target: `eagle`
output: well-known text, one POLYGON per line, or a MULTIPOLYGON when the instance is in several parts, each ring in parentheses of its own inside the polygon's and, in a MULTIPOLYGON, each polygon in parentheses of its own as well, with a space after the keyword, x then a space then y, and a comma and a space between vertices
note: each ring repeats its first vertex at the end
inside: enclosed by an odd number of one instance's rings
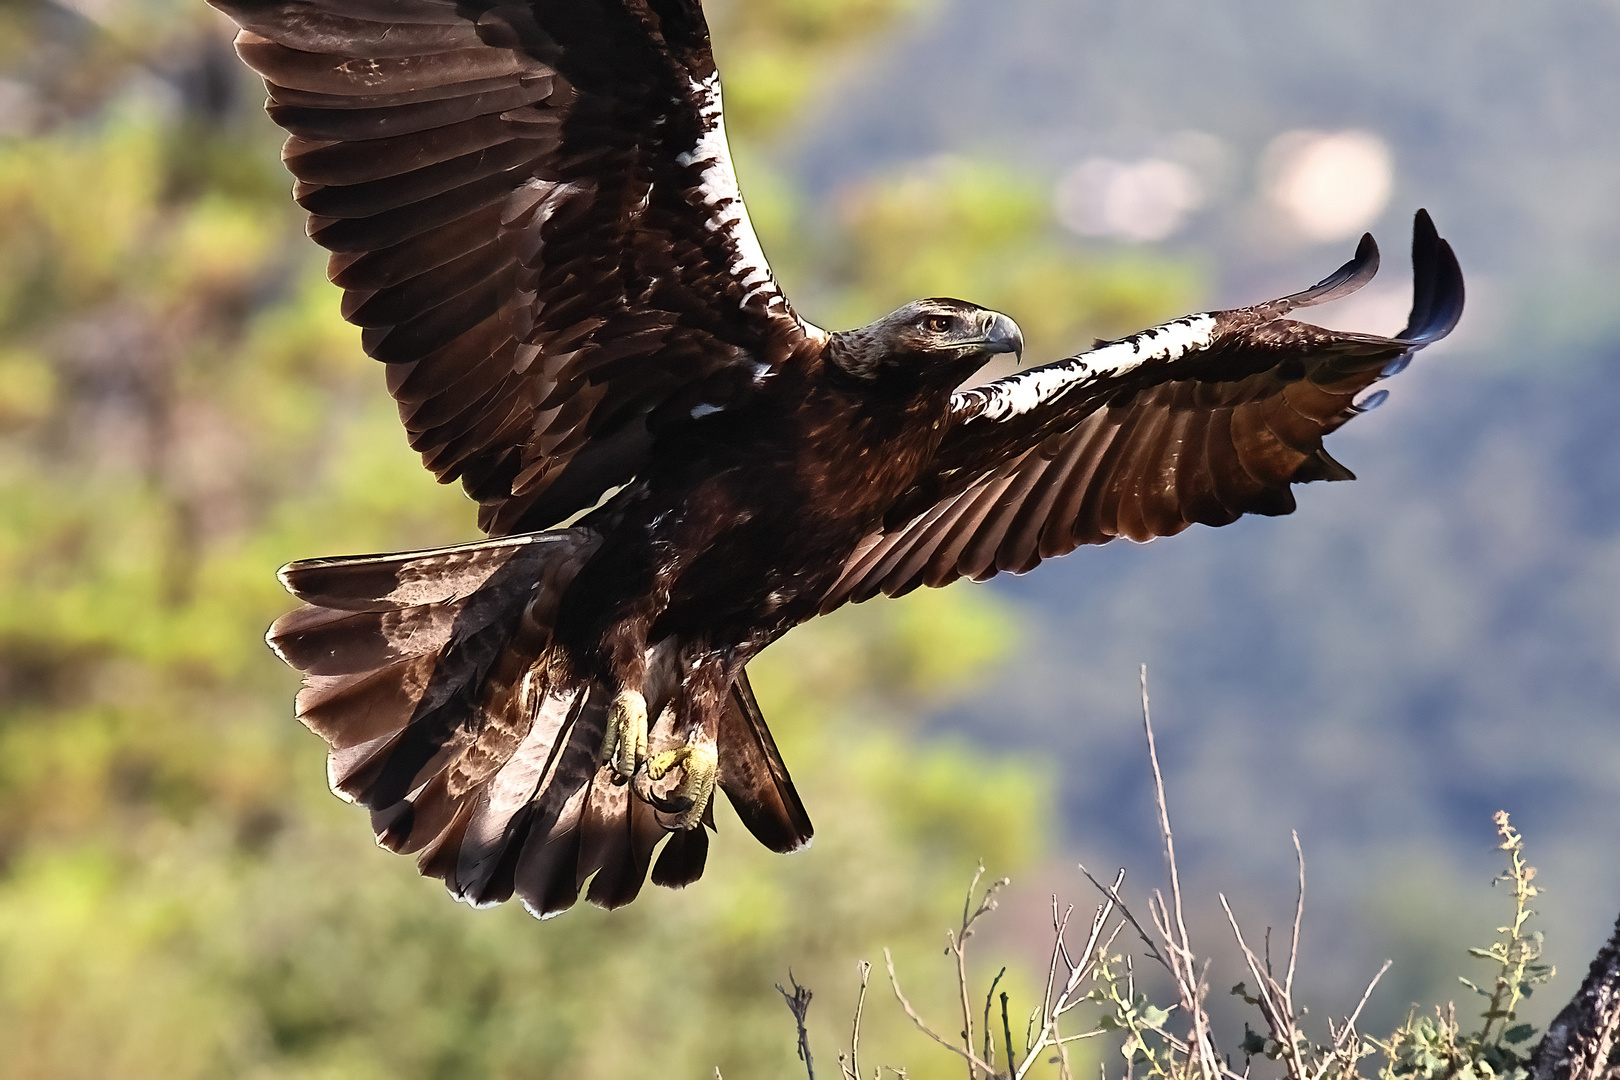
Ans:
POLYGON ((767 264, 736 183, 707 26, 698 0, 211 0, 239 24, 238 55, 266 81, 269 115, 288 132, 283 161, 366 353, 381 362, 411 445, 440 482, 462 481, 487 540, 444 549, 291 562, 279 577, 304 605, 275 622, 266 639, 304 678, 296 715, 329 744, 330 787, 369 810, 377 839, 475 906, 519 898, 533 914, 551 916, 586 898, 608 908, 630 903, 645 883, 685 887, 704 872, 717 788, 760 843, 782 853, 807 845, 814 830, 747 681, 746 664, 792 627, 851 602, 1032 569, 1043 560, 1121 536, 1138 541, 1295 509, 1292 484, 1354 478, 1323 449, 1323 437, 1383 398, 1369 389, 1457 325, 1464 299, 1458 262, 1424 211, 1415 216, 1411 319, 1395 337, 1330 331, 1288 317, 1364 286, 1379 264, 1371 235, 1344 265, 1314 287, 1253 307, 1197 313, 983 385, 961 388, 991 357, 1024 351, 1019 328, 1007 315, 948 297, 917 300, 863 328, 828 333, 796 313, 767 264))

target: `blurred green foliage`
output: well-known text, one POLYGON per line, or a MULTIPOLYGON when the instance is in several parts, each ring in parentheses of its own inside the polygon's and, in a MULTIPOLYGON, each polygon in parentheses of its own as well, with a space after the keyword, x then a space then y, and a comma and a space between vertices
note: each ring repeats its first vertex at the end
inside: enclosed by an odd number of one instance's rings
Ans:
POLYGON ((1031 358, 1041 362, 1088 347, 1093 336, 1114 337, 1129 333, 1193 302, 1197 283, 1190 268, 1148 255, 1114 255, 1106 261, 1082 257, 1051 228, 1048 185, 998 164, 944 156, 842 193, 834 206, 844 228, 836 233, 836 252, 830 256, 840 288, 834 324, 860 325, 918 296, 957 296, 1014 314, 1024 332, 1031 358))
POLYGON ((725 76, 726 123, 731 136, 745 139, 770 136, 798 113, 819 89, 829 87, 828 68, 848 63, 863 45, 870 45, 883 29, 898 16, 921 8, 928 0, 716 0, 705 6, 714 36, 716 60, 725 76))
MULTIPOLYGON (((890 944, 903 964, 935 947, 975 859, 1012 873, 1042 857, 1052 812, 1044 767, 951 743, 921 741, 907 720, 967 689, 1017 639, 1009 612, 965 588, 855 609, 802 630, 756 664, 756 686, 820 833, 811 851, 785 859, 758 848, 725 807, 706 879, 680 894, 654 889, 617 914, 582 908, 543 926, 515 907, 472 913, 371 842, 363 818, 327 793, 320 742, 290 720, 295 679, 260 644, 264 626, 289 604, 272 571, 292 557, 429 546, 471 538, 472 510, 455 490, 434 485, 405 446, 374 365, 362 356, 287 195, 273 131, 217 17, 186 4, 150 3, 0 7, 0 18, 34 46, 0 50, 11 85, 25 87, 0 138, 0 974, 0 1076, 23 1078, 682 1076, 777 1076, 794 1071, 791 1025, 770 987, 789 967, 818 990, 820 1016, 848 1015, 856 960, 890 944)), ((880 182, 847 197, 838 227, 796 244, 814 210, 771 167, 765 135, 803 108, 824 68, 906 7, 888 0, 776 0, 721 8, 718 34, 735 33, 727 88, 756 212, 790 287, 856 319, 919 292, 961 292, 1035 320, 1035 337, 1055 343, 1164 314, 1190 283, 1155 266, 1099 269, 1053 243, 1038 193, 978 165, 880 182)), ((871 1009, 864 1036, 876 1060, 902 1058, 909 1023, 893 1010, 871 1009)))

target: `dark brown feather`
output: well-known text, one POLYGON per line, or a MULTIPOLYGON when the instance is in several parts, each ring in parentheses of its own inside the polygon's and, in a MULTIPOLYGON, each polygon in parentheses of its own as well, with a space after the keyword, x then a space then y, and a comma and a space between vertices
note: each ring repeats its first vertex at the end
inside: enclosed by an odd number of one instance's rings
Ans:
POLYGON ((774 742, 744 671, 739 673, 722 714, 717 741, 720 753, 717 783, 750 833, 770 850, 783 853, 794 851, 810 842, 814 829, 774 742))
POLYGON ((295 706, 298 718, 336 750, 342 750, 399 730, 407 723, 427 685, 437 659, 432 655, 421 655, 371 671, 339 676, 309 676, 298 695, 295 706))
POLYGON ((1421 211, 1414 228, 1415 300, 1408 326, 1397 339, 1335 332, 1285 318, 1290 311, 1344 295, 1368 281, 1378 265, 1377 247, 1365 237, 1352 260, 1313 288, 1257 307, 1193 317, 1103 348, 1131 351, 1118 368, 1083 356, 957 394, 950 424, 932 463, 886 516, 887 526, 858 545, 819 607, 822 612, 877 594, 898 595, 920 583, 940 586, 962 575, 978 580, 1003 570, 1028 571, 1041 559, 1120 536, 1142 541, 1179 532, 1193 522, 1220 526, 1245 513, 1284 515, 1296 508, 1291 483, 1352 476, 1322 449, 1322 438, 1354 415, 1356 395, 1405 363, 1414 351, 1450 332, 1461 315, 1463 288, 1455 258, 1421 211))
POLYGON ((350 291, 344 315, 364 327, 363 346, 377 360, 416 365, 404 396, 412 443, 441 480, 460 479, 481 502, 480 525, 497 534, 546 527, 591 504, 650 460, 653 440, 637 436, 661 401, 725 367, 777 366, 808 334, 769 279, 758 281, 746 225, 715 227, 734 213, 738 195, 719 190, 691 159, 708 124, 705 82, 714 73, 701 12, 695 4, 662 5, 651 22, 612 2, 525 6, 407 0, 362 4, 341 0, 220 0, 243 27, 237 50, 268 82, 271 116, 290 133, 283 159, 297 178, 314 240, 333 250, 332 279, 350 291), (569 464, 597 438, 617 439, 618 454, 569 464))
POLYGON ((700 879, 705 868, 709 845, 708 831, 699 827, 694 829, 673 831, 653 867, 651 879, 655 885, 675 889, 684 888, 700 879))

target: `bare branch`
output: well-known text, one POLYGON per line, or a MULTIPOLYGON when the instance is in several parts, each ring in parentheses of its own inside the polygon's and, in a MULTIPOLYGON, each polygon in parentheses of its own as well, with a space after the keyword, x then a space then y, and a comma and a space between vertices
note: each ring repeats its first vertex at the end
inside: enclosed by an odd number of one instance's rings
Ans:
POLYGON ((888 975, 894 994, 904 1010, 918 1028, 937 1043, 964 1058, 971 1068, 975 1067, 983 1071, 986 1077, 994 1076, 994 1071, 975 1054, 948 1041, 931 1029, 910 1003, 900 988, 889 949, 885 948, 884 953, 888 975))
POLYGON ((1343 1051, 1345 1039, 1354 1032, 1356 1023, 1364 1007, 1377 984, 1392 965, 1392 960, 1386 959, 1378 971, 1370 981, 1356 1007, 1348 1018, 1342 1031, 1335 1037, 1334 1048, 1336 1052, 1343 1051))
POLYGON ((1009 995, 1005 991, 1000 994, 1001 1015, 1004 1038, 1004 1042, 1009 1074, 1014 1070, 1017 1064, 1017 1060, 1012 1044, 1010 1024, 1008 1015, 1009 995))
POLYGON ((986 889, 977 907, 973 907, 973 894, 985 871, 980 861, 965 896, 961 926, 957 933, 947 932, 949 948, 955 959, 963 1026, 961 1034, 966 1055, 970 1059, 969 1080, 974 1080, 973 1064, 973 1038, 971 994, 965 962, 966 945, 973 932, 972 928, 978 919, 997 908, 996 893, 1010 883, 1010 879, 1002 878, 990 884, 986 889))
MULTIPOLYGON (((1114 902, 1123 917, 1136 931, 1147 950, 1148 956, 1165 968, 1168 973, 1175 974, 1170 963, 1159 950, 1154 940, 1148 934, 1130 910, 1119 893, 1117 887, 1105 886, 1081 863, 1078 867, 1097 890, 1114 902)), ((1122 870, 1117 880, 1123 881, 1122 870)))
MULTIPOLYGON (((1053 1021, 1078 1002, 1070 1000, 1082 979, 1095 963, 1097 942, 1112 913, 1114 901, 1110 900, 1098 908, 1082 954, 1084 958, 1079 965, 1071 965, 1070 974, 1052 1012, 1053 1021)), ((1124 878, 1124 871, 1120 870, 1116 878, 1113 888, 1115 894, 1124 878)))
MULTIPOLYGON (((1063 944, 1063 937, 1069 917, 1072 913, 1072 906, 1066 907, 1060 915, 1058 896, 1054 893, 1051 898, 1054 937, 1040 1014, 1043 1030, 1050 1021, 1052 998, 1056 977, 1057 966, 1064 953, 1063 944)), ((1031 1046, 1026 1040, 1026 1053, 1031 1052, 1031 1046)))
POLYGON ((781 993, 797 1024, 798 1050, 799 1057, 806 1065, 808 1080, 815 1080, 806 1020, 812 993, 807 987, 800 986, 794 978, 790 968, 789 979, 794 991, 791 995, 780 984, 776 984, 776 989, 781 993))
POLYGON ((1284 984, 1284 992, 1291 997, 1292 986, 1296 969, 1305 895, 1305 870, 1302 850, 1297 831, 1293 830, 1291 834, 1296 853, 1298 869, 1298 888, 1295 915, 1293 923, 1288 968, 1284 984))
POLYGON ((850 1062, 850 1067, 844 1072, 852 1080, 860 1080, 859 1053, 860 1032, 864 1006, 864 1000, 868 988, 871 964, 863 959, 858 966, 861 978, 860 988, 852 1024, 850 1062))
POLYGON ((1202 1003, 1204 987, 1197 970, 1184 917, 1182 895, 1164 784, 1151 722, 1146 663, 1140 669, 1142 717, 1153 775, 1162 841, 1170 879, 1175 934, 1168 933, 1171 914, 1160 899, 1160 909, 1166 926, 1161 930, 1175 962, 1171 968, 1183 1006, 1192 1025, 1191 1038, 1205 1080, 1215 1080, 1222 1075, 1222 1069, 1214 1049, 1208 1029, 1208 1018, 1202 1003))
POLYGON ((1184 947, 1189 939, 1183 916, 1181 892, 1173 839, 1161 769, 1156 751, 1156 744, 1150 718, 1146 663, 1140 667, 1140 686, 1143 721, 1154 780, 1155 794, 1162 840, 1170 878, 1173 903, 1178 936, 1177 941, 1184 947))
MULTIPOLYGON (((984 1045, 983 1059, 993 1067, 994 1061, 993 1035, 990 1025, 990 1015, 995 991, 1001 980, 1005 976, 1007 968, 1003 966, 993 980, 986 994, 982 1024, 984 1045)), ((1009 1055, 1009 1068, 1012 1062, 1009 1055)))
POLYGON ((1290 993, 1267 971, 1262 971, 1259 961, 1244 939, 1238 923, 1223 893, 1219 898, 1247 964, 1256 982, 1261 1004, 1262 1014, 1275 1041, 1283 1048, 1284 1062, 1291 1080, 1311 1080, 1309 1067, 1301 1056, 1298 1033, 1290 993))

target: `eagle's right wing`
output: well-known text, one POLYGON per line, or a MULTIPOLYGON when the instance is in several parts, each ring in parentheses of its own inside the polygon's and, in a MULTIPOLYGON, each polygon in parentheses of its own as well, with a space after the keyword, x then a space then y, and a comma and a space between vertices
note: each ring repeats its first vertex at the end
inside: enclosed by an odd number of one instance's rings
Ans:
POLYGON ((1255 307, 1190 316, 1075 357, 955 394, 950 426, 930 468, 892 507, 884 527, 864 539, 823 601, 822 611, 877 595, 1031 569, 1042 560, 1121 536, 1140 541, 1175 534, 1195 523, 1223 526, 1248 513, 1276 515, 1293 512, 1292 483, 1354 478, 1323 449, 1323 437, 1378 402, 1357 396, 1406 365, 1415 351, 1449 334, 1460 318, 1465 293, 1456 258, 1421 210, 1413 231, 1414 303, 1407 327, 1393 338, 1333 331, 1284 318, 1290 311, 1341 297, 1363 286, 1377 270, 1377 248, 1367 235, 1352 260, 1312 289, 1255 307))
POLYGON ((688 394, 745 395, 797 346, 824 333, 794 316, 766 264, 735 182, 721 114, 720 91, 699 0, 604 0, 509 4, 480 0, 212 0, 241 26, 238 53, 267 80, 270 116, 291 134, 283 154, 314 240, 331 250, 330 277, 344 289, 343 316, 361 327, 364 350, 383 362, 412 445, 442 481, 458 478, 481 504, 480 526, 494 535, 549 527, 637 475, 654 440, 646 420, 660 405, 688 394))

